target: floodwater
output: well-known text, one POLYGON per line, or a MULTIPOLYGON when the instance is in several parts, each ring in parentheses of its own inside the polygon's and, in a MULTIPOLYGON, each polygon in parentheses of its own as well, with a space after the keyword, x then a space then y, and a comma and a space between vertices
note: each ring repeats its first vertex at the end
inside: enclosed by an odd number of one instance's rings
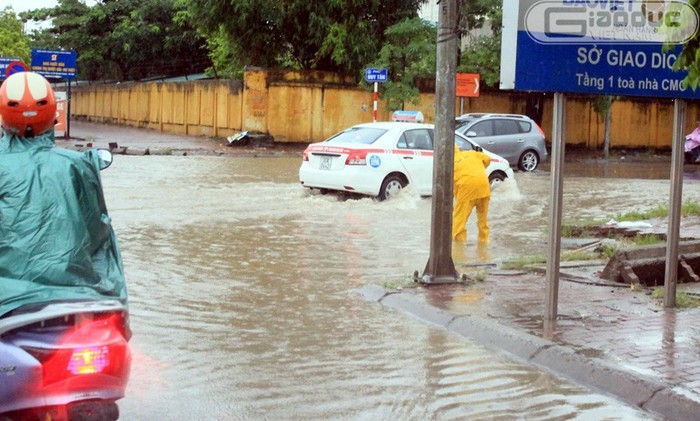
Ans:
MULTIPOLYGON (((604 420, 652 419, 648 414, 472 343, 446 331, 362 298, 356 290, 363 285, 405 280, 416 270, 423 270, 429 253, 430 200, 418 197, 408 188, 397 199, 379 203, 370 199, 348 200, 305 192, 297 182, 298 158, 243 158, 152 156, 116 156, 113 166, 102 173, 107 201, 122 250, 130 297, 133 363, 127 397, 120 401, 122 420, 604 420)), ((546 170, 531 174, 516 173, 516 180, 504 183, 493 195, 490 216, 492 240, 487 249, 475 249, 475 216, 469 221, 468 245, 454 247, 455 263, 492 261, 546 247, 550 179, 546 170)), ((564 218, 604 218, 634 208, 642 210, 667 202, 670 182, 663 179, 592 178, 566 175, 565 182, 564 218)), ((690 181, 683 191, 698 198, 698 185, 690 181)))

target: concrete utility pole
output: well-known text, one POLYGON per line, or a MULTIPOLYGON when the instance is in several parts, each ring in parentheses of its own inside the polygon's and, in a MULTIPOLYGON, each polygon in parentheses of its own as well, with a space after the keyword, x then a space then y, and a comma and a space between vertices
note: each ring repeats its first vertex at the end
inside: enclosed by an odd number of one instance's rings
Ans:
POLYGON ((430 256, 420 281, 426 284, 447 283, 456 282, 459 276, 452 260, 451 236, 453 204, 454 144, 455 136, 455 119, 457 50, 459 38, 457 24, 458 0, 438 0, 439 11, 437 43, 436 105, 433 178, 432 214, 430 252, 430 256))

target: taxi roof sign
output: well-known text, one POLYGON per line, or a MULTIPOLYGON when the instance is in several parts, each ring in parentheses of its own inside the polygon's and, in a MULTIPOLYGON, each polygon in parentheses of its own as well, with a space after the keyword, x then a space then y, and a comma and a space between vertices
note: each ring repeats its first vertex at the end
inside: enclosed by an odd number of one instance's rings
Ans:
POLYGON ((414 111, 396 110, 392 115, 392 121, 397 122, 405 122, 424 123, 424 116, 422 112, 418 111, 414 111))

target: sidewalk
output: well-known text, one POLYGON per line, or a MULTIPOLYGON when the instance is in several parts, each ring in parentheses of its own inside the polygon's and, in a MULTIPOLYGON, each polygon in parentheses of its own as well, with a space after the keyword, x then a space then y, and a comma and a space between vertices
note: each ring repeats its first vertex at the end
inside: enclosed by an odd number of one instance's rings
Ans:
MULTIPOLYGON (((596 273, 604 267, 604 262, 562 263, 558 299, 558 319, 552 332, 545 331, 543 323, 546 278, 544 274, 496 270, 490 271, 484 281, 464 284, 425 285, 397 290, 385 290, 377 286, 366 286, 360 292, 368 299, 408 313, 486 346, 504 351, 517 359, 534 364, 560 375, 671 420, 700 420, 700 308, 682 309, 667 309, 646 290, 632 290, 629 285, 613 283, 597 278, 596 273)), ((468 273, 474 269, 458 267, 457 271, 468 273)))
POLYGON ((218 139, 201 136, 193 136, 164 133, 154 130, 117 125, 103 124, 72 119, 69 133, 71 139, 57 138, 56 142, 57 146, 78 149, 94 147, 94 148, 111 149, 113 153, 133 155, 207 155, 256 156, 300 156, 308 143, 283 145, 277 144, 268 147, 251 145, 245 146, 229 146, 226 139, 218 139))

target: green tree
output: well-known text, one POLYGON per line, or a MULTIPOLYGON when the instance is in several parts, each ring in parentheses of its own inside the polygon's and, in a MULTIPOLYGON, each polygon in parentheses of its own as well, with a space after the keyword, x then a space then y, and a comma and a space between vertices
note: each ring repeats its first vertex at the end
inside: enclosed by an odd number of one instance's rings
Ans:
POLYGON ((7 7, 0 12, 0 57, 11 58, 18 58, 26 64, 30 64, 31 52, 29 45, 29 39, 24 35, 22 23, 14 11, 13 7, 7 7))
POLYGON ((32 43, 36 48, 68 49, 77 51, 79 78, 92 80, 99 79, 134 80, 152 77, 170 76, 201 72, 210 65, 205 41, 184 21, 176 19, 180 10, 174 0, 103 0, 90 7, 78 0, 59 0, 57 7, 38 9, 23 14, 23 18, 39 21, 51 21, 51 26, 32 33, 32 43))
POLYGON ((471 9, 476 11, 469 14, 473 17, 466 21, 462 20, 463 27, 462 32, 468 34, 469 30, 481 27, 485 22, 489 22, 491 34, 478 36, 472 39, 467 39, 466 46, 461 52, 458 72, 473 73, 479 73, 483 85, 494 87, 498 86, 500 79, 500 60, 502 25, 502 5, 494 0, 481 0, 470 4, 471 9))
POLYGON ((482 86, 498 87, 500 80, 500 57, 501 39, 500 34, 489 36, 480 36, 466 46, 462 51, 458 68, 458 72, 469 73, 479 73, 482 86))
MULTIPOLYGON (((685 43, 674 65, 674 70, 684 70, 689 73, 683 81, 695 91, 700 83, 700 31, 695 36, 685 43)), ((700 14, 700 0, 688 0, 688 4, 700 14)), ((670 50, 676 48, 678 44, 670 43, 665 45, 665 50, 670 50)), ((670 35, 675 35, 679 33, 670 28, 670 35)))
MULTIPOLYGON (((389 72, 389 80, 381 85, 382 96, 387 102, 387 109, 392 110, 403 109, 406 103, 416 103, 419 99, 418 81, 422 79, 434 79, 436 70, 437 28, 432 23, 416 18, 402 20, 385 31, 385 39, 377 60, 373 61, 370 67, 388 68, 389 72)), ((482 27, 485 22, 490 22, 493 35, 480 37, 470 41, 461 58, 461 65, 457 71, 480 73, 487 84, 498 84, 500 72, 500 41, 502 14, 501 2, 494 0, 460 1, 460 9, 457 36, 468 37, 471 30, 482 27)))
POLYGON ((593 106, 595 112, 600 116, 604 118, 604 143, 603 147, 604 159, 609 159, 610 139, 610 132, 612 113, 611 114, 613 100, 615 100, 615 96, 605 95, 598 95, 594 97, 593 106))
MULTIPOLYGON (((434 78, 436 69, 436 52, 437 28, 432 24, 419 18, 409 18, 392 26, 385 31, 385 44, 380 50, 378 59, 370 63, 367 67, 386 68, 389 75, 387 82, 382 83, 381 91, 388 110, 403 110, 406 103, 417 104, 420 98, 420 92, 415 82, 419 78, 434 78)), ((364 74, 364 69, 360 72, 364 74)))
POLYGON ((229 60, 227 73, 236 73, 231 67, 257 66, 272 68, 312 69, 354 74, 375 58, 384 42, 386 28, 406 18, 416 17, 418 8, 425 0, 328 0, 324 1, 290 0, 282 2, 278 0, 196 0, 192 1, 180 0, 187 8, 188 19, 208 40, 218 70, 227 65, 217 61, 221 59, 229 60))
POLYGON ((460 0, 459 5, 459 11, 458 24, 462 35, 467 35, 471 30, 482 27, 485 23, 489 22, 492 31, 500 33, 501 29, 502 15, 502 0, 460 0))

